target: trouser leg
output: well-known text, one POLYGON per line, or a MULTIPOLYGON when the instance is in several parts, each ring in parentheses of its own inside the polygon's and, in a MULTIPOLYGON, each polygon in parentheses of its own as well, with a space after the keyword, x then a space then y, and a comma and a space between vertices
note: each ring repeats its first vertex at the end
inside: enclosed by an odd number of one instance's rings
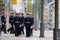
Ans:
POLYGON ((21 33, 24 34, 24 26, 22 26, 21 29, 21 33))
POLYGON ((6 27, 4 27, 4 33, 6 33, 6 27))
POLYGON ((30 37, 30 27, 26 27, 26 37, 30 37))
POLYGON ((31 35, 33 35, 33 29, 31 29, 31 35))
POLYGON ((19 36, 19 26, 17 24, 15 27, 15 36, 19 36))
POLYGON ((11 29, 11 33, 14 33, 14 28, 12 24, 11 27, 12 25, 11 29))
POLYGON ((9 31, 7 32, 11 31, 11 26, 7 31, 9 31))
POLYGON ((2 25, 1 30, 2 31, 5 33, 6 33, 6 26, 4 25, 2 25))
POLYGON ((23 33, 24 35, 24 25, 22 29, 23 33))

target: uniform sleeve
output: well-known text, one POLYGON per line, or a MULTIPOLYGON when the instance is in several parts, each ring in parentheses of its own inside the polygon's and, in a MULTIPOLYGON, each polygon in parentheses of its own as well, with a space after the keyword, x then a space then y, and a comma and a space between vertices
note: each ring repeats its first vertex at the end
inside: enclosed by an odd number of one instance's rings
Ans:
POLYGON ((31 27, 34 23, 34 18, 31 18, 31 27))
POLYGON ((24 25, 25 23, 25 17, 24 19, 24 25))
POLYGON ((24 18, 23 16, 22 23, 24 23, 24 18))
POLYGON ((15 24, 16 16, 15 18, 14 16, 14 21, 13 22, 15 26, 15 24))
POLYGON ((4 17, 4 21, 6 24, 6 17, 4 17))
POLYGON ((6 20, 5 16, 1 16, 1 21, 5 23, 6 21, 6 20))

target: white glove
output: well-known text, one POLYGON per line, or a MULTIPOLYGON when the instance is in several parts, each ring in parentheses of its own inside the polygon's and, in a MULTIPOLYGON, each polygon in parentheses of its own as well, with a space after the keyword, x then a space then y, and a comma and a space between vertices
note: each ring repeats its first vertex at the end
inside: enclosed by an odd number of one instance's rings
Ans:
POLYGON ((30 27, 33 28, 33 26, 30 27))
POLYGON ((31 28, 35 27, 33 26, 35 25, 31 26, 31 28))
POLYGON ((24 26, 24 24, 21 24, 21 26, 24 26))
POLYGON ((19 26, 22 27, 22 25, 19 26))
POLYGON ((3 23, 2 23, 3 25, 5 24, 3 23))

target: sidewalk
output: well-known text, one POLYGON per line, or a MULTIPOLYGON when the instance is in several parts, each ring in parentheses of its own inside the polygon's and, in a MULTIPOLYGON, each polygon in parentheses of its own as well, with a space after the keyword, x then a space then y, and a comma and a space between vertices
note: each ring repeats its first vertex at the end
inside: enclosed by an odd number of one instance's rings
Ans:
POLYGON ((2 33, 0 37, 0 40, 53 40, 53 31, 45 31, 45 37, 43 38, 39 37, 40 34, 39 29, 38 31, 34 31, 33 36, 29 37, 25 37, 25 35, 22 35, 18 37, 15 37, 14 34, 6 34, 2 33))

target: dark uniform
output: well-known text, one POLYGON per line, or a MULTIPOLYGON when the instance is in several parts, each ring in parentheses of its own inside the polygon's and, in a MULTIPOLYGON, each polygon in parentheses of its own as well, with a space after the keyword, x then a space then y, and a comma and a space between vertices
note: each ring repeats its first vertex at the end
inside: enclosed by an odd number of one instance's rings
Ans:
POLYGON ((31 36, 33 32, 33 30, 34 18, 32 16, 31 19, 32 23, 31 28, 31 36))
POLYGON ((26 28, 26 37, 30 37, 31 35, 31 30, 32 22, 32 18, 30 17, 26 17, 24 21, 24 24, 26 28))
MULTIPOLYGON (((14 19, 15 31, 15 36, 19 36, 20 32, 20 26, 21 20, 19 16, 16 16, 14 19)), ((17 13, 16 15, 18 15, 17 13)))
POLYGON ((9 18, 9 22, 11 26, 7 31, 9 32, 10 30, 10 33, 14 33, 14 16, 10 16, 9 18))
POLYGON ((22 22, 21 26, 22 24, 21 29, 21 33, 25 34, 24 33, 24 16, 21 16, 21 21, 22 19, 21 24, 22 22))
POLYGON ((20 36, 22 33, 21 32, 22 22, 22 18, 23 17, 19 16, 20 20, 19 32, 20 36))
POLYGON ((2 15, 1 18, 2 23, 1 32, 2 30, 5 34, 6 32, 6 20, 5 15, 2 15))
POLYGON ((20 28, 21 34, 23 33, 24 35, 24 18, 23 13, 19 13, 19 16, 21 20, 20 28))

